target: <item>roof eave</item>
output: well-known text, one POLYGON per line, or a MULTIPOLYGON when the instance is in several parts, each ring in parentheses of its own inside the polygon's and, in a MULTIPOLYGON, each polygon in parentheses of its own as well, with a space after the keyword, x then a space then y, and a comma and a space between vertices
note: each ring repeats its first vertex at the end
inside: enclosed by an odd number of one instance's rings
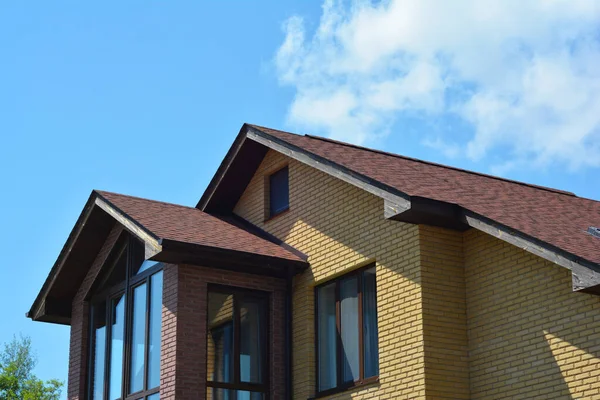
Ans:
POLYGON ((217 190, 239 150, 247 138, 268 148, 274 150, 378 196, 384 200, 384 218, 412 223, 434 225, 452 229, 463 230, 471 228, 477 229, 513 244, 541 257, 571 270, 573 279, 573 291, 600 292, 600 265, 580 258, 569 252, 533 238, 519 231, 513 230, 463 208, 460 205, 442 202, 432 199, 412 197, 407 194, 331 161, 276 137, 253 125, 244 124, 227 156, 198 204, 199 208, 204 209, 209 206, 212 194, 217 190))

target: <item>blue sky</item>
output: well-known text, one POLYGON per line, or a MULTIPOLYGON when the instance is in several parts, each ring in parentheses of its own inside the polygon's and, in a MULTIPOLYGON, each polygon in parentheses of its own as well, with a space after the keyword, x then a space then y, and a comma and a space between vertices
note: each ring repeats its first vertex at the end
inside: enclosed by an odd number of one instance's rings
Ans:
POLYGON ((141 1, 89 3, 56 1, 27 6, 21 2, 3 2, 0 6, 0 134, 1 208, 3 215, 0 239, 4 246, 4 261, 0 270, 0 298, 3 315, 0 343, 20 332, 31 336, 40 360, 37 370, 39 377, 67 379, 69 328, 29 321, 25 316, 92 189, 96 188, 189 205, 195 205, 243 122, 330 136, 415 157, 569 190, 582 196, 600 199, 600 141, 599 134, 600 76, 593 68, 600 54, 593 2, 580 1, 566 13, 561 7, 539 9, 538 1, 510 2, 492 12, 500 22, 489 28, 488 11, 467 12, 469 1, 450 10, 418 9, 413 1, 354 4, 312 1, 278 2, 161 2, 141 1), (432 24, 440 31, 430 35, 416 21, 440 21, 440 16, 456 16, 456 24, 432 24), (514 27, 531 24, 530 13, 543 16, 529 31, 514 27))

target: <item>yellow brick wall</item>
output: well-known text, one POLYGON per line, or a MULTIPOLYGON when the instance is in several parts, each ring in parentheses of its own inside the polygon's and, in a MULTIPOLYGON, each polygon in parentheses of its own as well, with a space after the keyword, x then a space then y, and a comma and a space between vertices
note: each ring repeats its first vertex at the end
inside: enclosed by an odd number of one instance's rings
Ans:
POLYGON ((269 151, 236 207, 236 213, 280 238, 310 256, 311 269, 296 278, 294 282, 293 349, 294 399, 305 399, 314 394, 315 384, 314 313, 314 286, 348 271, 377 260, 377 286, 380 363, 380 383, 328 397, 343 399, 423 399, 425 394, 422 331, 422 308, 419 271, 420 257, 418 244, 419 231, 417 226, 385 220, 383 214, 383 200, 317 170, 275 152, 269 151), (264 222, 264 176, 282 167, 289 163, 290 195, 290 211, 264 222))
POLYGON ((463 233, 384 220, 381 199, 310 167, 270 150, 234 210, 238 214, 310 256, 311 269, 295 278, 293 303, 294 399, 305 399, 314 394, 316 371, 314 341, 314 286, 376 260, 377 264, 378 312, 380 362, 380 383, 328 397, 339 399, 501 399, 505 398, 578 399, 600 399, 600 297, 572 292, 570 272, 565 269, 490 236, 472 229, 463 233), (290 211, 265 222, 265 177, 285 165, 290 167, 290 211))
POLYGON ((571 291, 571 272, 500 240, 473 229, 464 233, 464 244, 470 365, 471 399, 600 399, 600 297, 571 291))
POLYGON ((423 311, 423 333, 425 352, 426 394, 428 399, 469 399, 468 343, 463 248, 463 234, 457 231, 420 225, 421 276, 423 311))

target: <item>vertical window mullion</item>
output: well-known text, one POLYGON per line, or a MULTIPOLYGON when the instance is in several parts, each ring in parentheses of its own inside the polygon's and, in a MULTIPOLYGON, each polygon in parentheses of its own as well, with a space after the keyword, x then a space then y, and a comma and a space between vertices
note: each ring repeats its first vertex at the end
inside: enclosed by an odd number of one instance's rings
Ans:
POLYGON ((338 280, 335 284, 335 290, 336 312, 336 321, 337 335, 336 340, 337 344, 336 349, 336 387, 339 387, 343 381, 343 373, 342 369, 343 355, 343 349, 341 325, 341 312, 340 289, 340 283, 338 280))
POLYGON ((111 310, 112 304, 109 296, 109 301, 106 301, 105 308, 105 312, 107 324, 105 339, 104 379, 103 399, 108 400, 109 395, 110 373, 111 348, 112 324, 112 314, 111 310))
POLYGON ((94 365, 95 361, 96 343, 95 318, 94 316, 97 311, 95 306, 91 306, 89 310, 89 338, 88 359, 87 382, 87 399, 94 399, 93 392, 95 381, 94 377, 95 371, 94 365))
POLYGON ((124 294, 125 308, 124 306, 125 313, 124 317, 125 321, 124 325, 123 356, 122 381, 122 399, 125 399, 129 391, 130 384, 129 379, 131 352, 131 339, 130 337, 133 311, 132 309, 133 305, 130 300, 132 296, 132 288, 130 288, 130 278, 134 256, 134 250, 133 239, 129 238, 127 249, 127 258, 125 278, 125 289, 124 294))
POLYGON ((358 321, 359 355, 359 381, 364 381, 364 339, 363 306, 363 274, 361 271, 358 275, 357 283, 358 287, 357 289, 358 297, 358 321))
POLYGON ((233 349, 233 357, 234 375, 232 380, 234 384, 239 384, 241 380, 240 377, 240 328, 241 330, 240 324, 241 320, 240 313, 240 304, 239 299, 237 294, 233 294, 233 328, 234 332, 233 349))
POLYGON ((145 328, 144 351, 143 386, 143 390, 148 390, 148 370, 149 368, 148 363, 149 343, 149 339, 151 303, 151 281, 149 276, 144 281, 146 284, 146 313, 145 328))

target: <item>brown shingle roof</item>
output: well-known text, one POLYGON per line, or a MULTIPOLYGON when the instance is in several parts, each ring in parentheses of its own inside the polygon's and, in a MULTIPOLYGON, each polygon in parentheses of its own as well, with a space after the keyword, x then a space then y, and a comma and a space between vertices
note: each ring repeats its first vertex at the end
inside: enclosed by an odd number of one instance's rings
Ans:
POLYGON ((571 193, 509 180, 364 148, 313 136, 303 136, 253 125, 254 128, 360 174, 394 188, 410 196, 417 196, 455 204, 534 238, 592 262, 600 264, 600 240, 585 232, 591 226, 600 226, 600 202, 578 197, 571 193))
POLYGON ((223 220, 195 208, 102 191, 95 191, 103 198, 159 239, 164 239, 191 244, 211 247, 278 258, 288 260, 304 262, 299 256, 272 242, 262 238, 223 220))

